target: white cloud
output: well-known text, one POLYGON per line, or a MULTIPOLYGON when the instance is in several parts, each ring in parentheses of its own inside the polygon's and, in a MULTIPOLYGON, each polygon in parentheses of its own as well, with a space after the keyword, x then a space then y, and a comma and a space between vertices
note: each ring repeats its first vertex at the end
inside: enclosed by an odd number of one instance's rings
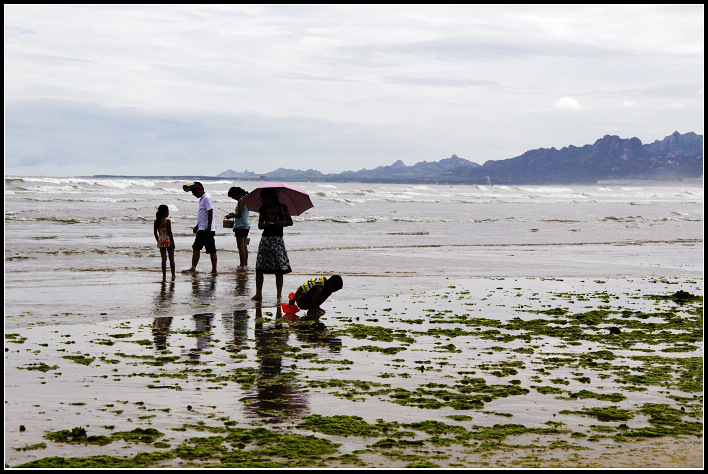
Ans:
POLYGON ((566 109, 579 111, 583 110, 580 104, 576 99, 566 96, 565 96, 557 100, 553 105, 553 107, 561 109, 566 109))
POLYGON ((620 104, 619 108, 622 109, 634 109, 639 108, 639 104, 637 102, 629 100, 625 100, 620 104))

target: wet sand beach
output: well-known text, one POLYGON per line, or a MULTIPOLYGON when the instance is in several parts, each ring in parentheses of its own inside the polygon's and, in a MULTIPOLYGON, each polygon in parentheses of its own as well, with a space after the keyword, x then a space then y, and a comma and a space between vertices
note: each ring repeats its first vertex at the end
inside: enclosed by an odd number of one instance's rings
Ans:
MULTIPOLYGON (((11 467, 338 467, 702 467, 702 278, 666 276, 598 279, 494 277, 449 281, 446 287, 430 291, 354 300, 333 298, 320 322, 295 319, 269 304, 226 313, 190 303, 181 316, 159 316, 161 308, 173 305, 167 293, 155 304, 153 317, 68 325, 34 325, 5 334, 5 464, 11 467)), ((196 275, 200 285, 211 276, 196 275)))

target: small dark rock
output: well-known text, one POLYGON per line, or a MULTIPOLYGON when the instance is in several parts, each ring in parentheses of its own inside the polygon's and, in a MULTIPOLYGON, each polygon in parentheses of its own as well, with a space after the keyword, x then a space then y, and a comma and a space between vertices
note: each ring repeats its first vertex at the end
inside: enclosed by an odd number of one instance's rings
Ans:
POLYGON ((673 294, 673 297, 679 299, 688 299, 694 296, 692 294, 682 290, 679 290, 673 294))
POLYGON ((610 331, 611 334, 620 334, 621 332, 619 328, 615 327, 611 327, 609 331, 610 331))
POLYGON ((679 290, 672 295, 672 298, 674 302, 680 305, 684 304, 692 300, 696 299, 696 296, 692 294, 682 290, 679 290))
POLYGON ((23 432, 26 431, 26 427, 24 425, 20 425, 19 427, 19 431, 23 432))
POLYGON ((191 411, 192 410, 192 406, 191 405, 187 405, 187 409, 191 411))

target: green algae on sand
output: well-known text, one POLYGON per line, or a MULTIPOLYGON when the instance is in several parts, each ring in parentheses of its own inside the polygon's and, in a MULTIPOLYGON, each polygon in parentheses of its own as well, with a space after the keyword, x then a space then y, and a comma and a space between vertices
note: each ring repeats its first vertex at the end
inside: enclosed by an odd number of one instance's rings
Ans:
MULTIPOLYGON (((345 316, 323 319, 332 329, 293 324, 272 314, 248 319, 241 333, 230 315, 221 315, 223 325, 212 324, 208 330, 195 330, 190 318, 172 320, 172 327, 159 333, 143 321, 109 322, 82 335, 80 326, 70 329, 78 351, 68 357, 63 347, 25 331, 9 338, 23 343, 9 355, 22 361, 14 366, 52 393, 36 402, 46 414, 50 447, 68 455, 36 459, 45 450, 13 448, 24 460, 10 464, 25 467, 221 467, 264 468, 355 466, 433 467, 482 467, 488 456, 517 456, 513 462, 530 467, 543 464, 538 452, 580 451, 651 438, 702 437, 702 298, 693 298, 679 304, 672 298, 644 297, 636 290, 615 296, 609 289, 618 282, 575 282, 573 292, 559 288, 569 281, 535 280, 529 282, 546 288, 526 291, 518 282, 497 282, 484 295, 451 286, 430 310, 435 293, 420 299, 370 301, 363 310, 342 309, 345 316), (112 426, 110 435, 70 434, 55 426, 79 404, 82 412, 102 417, 91 426, 112 426), (138 402, 96 404, 96 393, 109 393, 127 381, 138 402), (117 447, 127 442, 145 452, 121 458, 117 447), (97 455, 81 458, 70 456, 77 445, 89 445, 97 455), (152 423, 167 435, 152 437, 134 431, 138 422, 145 431, 152 423), (72 386, 71 403, 63 402, 59 386, 72 386), (44 377, 52 370, 62 373, 53 387, 44 377), (348 443, 367 447, 350 452, 348 443), (392 414, 406 412, 405 422, 392 414), (521 440, 534 436, 534 445, 521 440)), ((39 439, 15 440, 15 446, 33 446, 39 439)))

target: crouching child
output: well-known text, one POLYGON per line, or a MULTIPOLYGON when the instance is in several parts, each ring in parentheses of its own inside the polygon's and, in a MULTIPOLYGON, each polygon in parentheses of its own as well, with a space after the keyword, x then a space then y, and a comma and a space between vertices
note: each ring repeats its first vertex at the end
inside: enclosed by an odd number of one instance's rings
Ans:
POLYGON ((334 292, 340 290, 343 286, 343 281, 340 275, 334 275, 328 278, 323 276, 311 279, 304 283, 292 296, 289 301, 290 305, 296 304, 301 309, 307 309, 307 316, 318 317, 326 313, 320 306, 334 292))

